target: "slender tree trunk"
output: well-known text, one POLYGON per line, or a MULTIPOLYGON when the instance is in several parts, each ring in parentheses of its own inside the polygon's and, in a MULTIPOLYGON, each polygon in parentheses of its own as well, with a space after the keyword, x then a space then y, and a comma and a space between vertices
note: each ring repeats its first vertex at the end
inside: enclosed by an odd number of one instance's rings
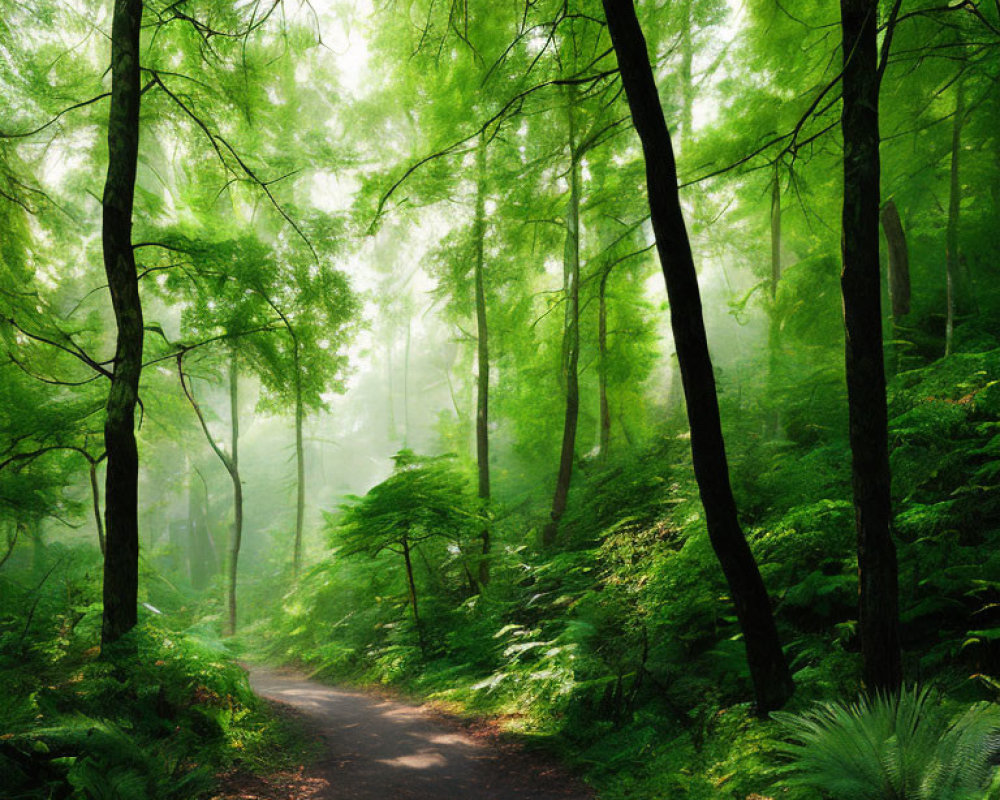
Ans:
POLYGON ((188 514, 189 536, 189 571, 192 587, 197 590, 204 589, 218 570, 218 558, 208 525, 207 502, 207 488, 197 468, 190 467, 188 471, 188 514), (202 483, 204 496, 203 501, 199 502, 195 486, 196 478, 202 483))
POLYGON ((389 439, 395 443, 398 435, 395 413, 395 390, 393 360, 393 342, 391 338, 386 344, 387 387, 387 400, 389 439))
MULTIPOLYGON (((412 319, 408 315, 407 324, 404 357, 403 384, 403 423, 404 427, 403 436, 403 448, 409 447, 410 425, 409 384, 409 379, 412 324, 412 319)), ((409 307, 406 312, 409 314, 409 307)))
POLYGON ((883 206, 881 213, 881 221, 888 248, 888 288, 890 299, 891 326, 893 341, 892 349, 895 371, 899 371, 902 359, 901 344, 901 322, 903 317, 909 313, 911 292, 907 243, 900 216, 894 202, 891 198, 883 206))
POLYGON ((305 473, 303 435, 304 409, 302 386, 302 379, 299 362, 298 343, 295 342, 295 433, 297 479, 296 488, 296 516, 293 561, 293 574, 298 577, 301 568, 303 531, 304 527, 305 503, 305 473))
POLYGON ((759 714, 764 714, 783 705, 794 689, 780 644, 770 601, 753 555, 741 529, 730 483, 714 377, 707 343, 696 271, 678 195, 676 165, 645 42, 632 0, 602 0, 633 120, 643 146, 651 215, 659 256, 663 267, 690 428, 693 463, 706 518, 708 534, 727 581, 743 634, 759 714))
POLYGON ((183 352, 177 355, 178 372, 182 389, 193 409, 208 443, 227 471, 233 484, 234 519, 230 543, 228 565, 227 618, 225 633, 230 636, 236 632, 237 610, 237 587, 238 561, 242 540, 243 518, 243 490, 238 465, 239 420, 238 413, 238 365, 236 352, 231 350, 229 376, 232 449, 228 455, 215 440, 209 429, 204 416, 188 384, 183 368, 183 352))
POLYGON ((408 583, 409 600, 415 624, 417 631, 419 644, 422 652, 425 651, 425 644, 424 640, 421 620, 419 615, 417 593, 414 576, 414 572, 408 538, 404 536, 402 540, 402 546, 408 583))
POLYGON ((894 202, 891 198, 884 205, 881 212, 881 223, 888 247, 888 285, 892 317, 895 322, 910 312, 911 290, 907 242, 898 210, 894 202))
POLYGON ((952 131, 950 174, 949 208, 946 232, 946 264, 947 298, 945 345, 945 356, 949 355, 953 348, 953 332, 958 306, 964 299, 965 289, 960 262, 959 239, 960 205, 961 201, 960 170, 961 137, 965 110, 963 85, 960 79, 956 86, 956 100, 952 131))
POLYGON ((579 406, 578 362, 579 356, 579 218, 580 194, 579 157, 576 144, 575 94, 570 86, 567 105, 570 166, 570 187, 565 220, 566 234, 564 248, 564 285, 566 308, 563 373, 566 399, 563 434, 558 475, 549 520, 542 532, 542 544, 550 547, 556 541, 560 521, 566 509, 572 474, 579 406))
POLYGON ((106 543, 101 506, 100 488, 97 471, 97 461, 89 461, 89 475, 93 510, 96 528, 100 549, 102 556, 106 556, 106 543))
POLYGON ((611 431, 611 416, 608 398, 607 383, 608 360, 607 351, 607 310, 606 293, 607 285, 611 270, 607 268, 601 277, 598 296, 598 343, 599 355, 598 370, 600 410, 599 431, 599 451, 601 460, 606 461, 610 451, 611 431))
POLYGON ((228 570, 229 574, 228 587, 228 634, 235 634, 237 627, 237 597, 238 563, 242 542, 243 520, 243 496, 242 483, 239 472, 238 446, 239 442, 238 385, 238 365, 235 350, 231 355, 229 380, 230 384, 231 430, 231 454, 227 466, 233 485, 234 519, 230 549, 228 570))
MULTIPOLYGON (((770 216, 771 268, 769 291, 771 315, 768 332, 768 379, 771 386, 771 397, 775 396, 773 391, 777 376, 781 346, 780 341, 780 326, 777 313, 777 293, 782 271, 781 252, 781 190, 779 173, 776 167, 772 189, 770 216)), ((775 405, 770 415, 770 435, 779 437, 781 430, 781 409, 775 405)))
POLYGON ((881 315, 878 222, 880 190, 877 47, 877 0, 841 0, 844 63, 842 125, 844 148, 843 255, 842 288, 846 338, 846 366, 860 586, 859 627, 866 688, 871 692, 897 690, 901 683, 901 660, 898 625, 898 580, 896 554, 891 529, 891 509, 886 394, 881 315))
POLYGON ((105 422, 106 476, 106 544, 104 561, 102 645, 111 645, 136 625, 138 577, 138 455, 133 423, 142 366, 144 329, 131 232, 139 142, 140 78, 140 37, 143 0, 115 0, 111 38, 111 68, 112 82, 108 128, 109 162, 104 191, 102 236, 105 269, 117 326, 116 349, 105 422))
MULTIPOLYGON (((489 455, 489 345, 484 273, 486 171, 486 136, 481 134, 477 152, 477 186, 474 228, 475 254, 475 300, 477 331, 477 390, 476 445, 478 476, 478 494, 482 513, 488 513, 491 497, 489 455)), ((487 586, 490 580, 490 560, 491 540, 489 523, 484 520, 480 534, 482 542, 481 556, 478 565, 478 578, 480 586, 487 586)))
POLYGON ((679 42, 680 56, 680 71, 679 79, 681 90, 681 133, 682 147, 686 153, 690 148, 693 138, 693 108, 694 100, 693 67, 694 48, 693 41, 692 0, 683 0, 680 4, 681 24, 681 33, 679 42))

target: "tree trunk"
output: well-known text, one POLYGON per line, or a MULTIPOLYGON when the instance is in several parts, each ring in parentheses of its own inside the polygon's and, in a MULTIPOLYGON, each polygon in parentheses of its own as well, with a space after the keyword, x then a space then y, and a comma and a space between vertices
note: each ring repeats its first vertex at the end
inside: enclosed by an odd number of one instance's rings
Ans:
POLYGON ((607 310, 606 295, 607 283, 612 270, 608 269, 603 273, 599 284, 598 303, 598 337, 599 355, 598 368, 600 415, 599 426, 599 453, 602 461, 606 461, 610 450, 611 430, 611 417, 608 398, 607 385, 607 310))
POLYGON ((681 34, 679 38, 680 62, 679 78, 681 90, 681 115, 682 147, 685 154, 689 151, 693 138, 693 108, 694 100, 693 67, 694 50, 692 32, 693 28, 692 15, 692 0, 684 0, 680 3, 681 25, 681 34))
POLYGON ((230 547, 228 571, 229 575, 228 586, 228 634, 235 634, 237 627, 237 587, 238 563, 242 540, 243 520, 243 493, 239 470, 238 450, 239 434, 238 393, 238 365, 235 350, 231 355, 229 379, 230 385, 231 431, 231 454, 226 465, 233 483, 234 521, 230 547))
POLYGON ((901 339, 901 320, 910 310, 911 291, 907 243, 899 214, 894 201, 890 199, 883 206, 881 213, 881 222, 888 249, 888 289, 890 297, 890 318, 893 342, 892 347, 893 359, 896 371, 900 371, 902 358, 901 339))
MULTIPOLYGON (((410 424, 409 385, 410 355, 411 347, 412 318, 408 315, 407 323, 404 358, 403 381, 403 424, 404 428, 403 433, 403 448, 409 448, 410 424)), ((409 303, 407 306, 407 314, 410 314, 409 303)))
POLYGON ((102 239, 105 269, 117 326, 116 351, 106 410, 105 447, 107 454, 106 483, 106 546, 104 559, 102 645, 111 645, 136 625, 138 577, 138 455, 133 423, 142 366, 144 329, 131 232, 139 142, 140 78, 140 37, 143 0, 115 0, 111 38, 111 66, 112 82, 108 128, 109 162, 102 203, 103 209, 102 239))
POLYGON ((302 378, 300 370, 298 347, 297 340, 294 344, 295 350, 295 436, 297 477, 296 490, 296 516, 293 561, 293 575, 298 576, 301 568, 302 548, 305 508, 305 474, 303 436, 304 411, 302 387, 302 378))
MULTIPOLYGON (((769 289, 771 314, 768 331, 768 379, 773 390, 777 377, 781 347, 780 338, 780 327, 777 310, 777 292, 782 270, 781 253, 781 189, 779 172, 776 167, 772 189, 770 216, 771 270, 769 289)), ((776 437, 781 433, 781 413, 779 405, 775 405, 770 413, 769 434, 776 437)), ((775 396, 772 390, 771 397, 775 396)))
POLYGON ((106 556, 106 542, 102 517, 100 489, 97 471, 98 461, 89 461, 89 475, 93 510, 95 521, 97 535, 102 556, 106 556))
POLYGON ((945 355, 952 353, 954 324, 959 304, 964 300, 965 288, 960 264, 959 239, 960 206, 961 200, 960 169, 961 138, 964 113, 964 95, 962 82, 960 79, 956 86, 956 102, 952 130, 949 205, 946 233, 946 265, 947 299, 945 343, 945 355))
POLYGON ((418 637, 419 644, 422 652, 426 651, 421 621, 419 616, 417 595, 408 537, 404 536, 402 540, 402 546, 408 583, 408 591, 410 604, 418 637))
POLYGON ((898 581, 896 555, 891 530, 890 471, 888 453, 887 413, 881 315, 878 222, 880 186, 877 49, 877 0, 841 0, 842 48, 844 55, 842 124, 844 148, 843 251, 842 291, 846 338, 846 366, 860 586, 859 625, 865 684, 869 692, 898 690, 901 682, 901 661, 898 626, 898 581))
POLYGON ((890 296, 891 313, 894 323, 910 312, 911 290, 907 242, 898 211, 894 201, 890 199, 884 205, 881 212, 881 223, 888 247, 888 288, 890 296))
POLYGON ((566 509, 572 474, 579 406, 578 361, 579 357, 579 216, 580 194, 579 157, 576 144, 575 94, 571 86, 567 93, 568 139, 570 162, 570 187, 565 220, 566 234, 564 248, 564 289, 567 308, 564 335, 564 356, 563 373, 566 399, 563 434, 558 474, 549 520, 542 532, 542 544, 547 547, 555 544, 561 519, 566 509))
MULTIPOLYGON (((477 152, 477 186, 474 228, 475 256, 475 299, 477 330, 477 390, 476 445, 478 476, 478 495, 482 513, 488 513, 491 498, 489 456, 489 347, 484 274, 486 166, 486 136, 481 134, 477 152)), ((483 520, 481 534, 482 550, 478 566, 478 579, 481 587, 488 585, 490 578, 490 557, 491 543, 489 522, 483 520)))
POLYGON ((668 294, 672 324, 689 419, 693 463, 706 518, 708 534, 727 581, 743 634, 759 715, 782 706, 794 689, 780 643, 768 595, 753 555, 741 529, 730 483, 714 377, 707 343, 696 271, 680 204, 674 155, 645 43, 632 0, 602 0, 632 118, 644 151, 651 217, 668 294))
POLYGON ((199 503, 195 488, 196 476, 200 476, 196 469, 190 468, 188 472, 188 515, 189 537, 189 573, 192 587, 197 590, 204 589, 216 573, 218 567, 215 547, 208 528, 208 516, 206 512, 207 498, 207 486, 204 490, 206 503, 199 503))

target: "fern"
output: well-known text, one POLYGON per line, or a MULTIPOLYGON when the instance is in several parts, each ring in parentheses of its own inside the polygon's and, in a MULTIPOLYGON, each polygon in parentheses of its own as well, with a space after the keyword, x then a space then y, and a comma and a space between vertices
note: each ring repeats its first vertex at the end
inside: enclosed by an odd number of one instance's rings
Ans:
POLYGON ((992 761, 1000 744, 1000 708, 984 703, 973 705, 957 718, 927 690, 914 687, 893 696, 880 695, 873 699, 863 698, 854 703, 824 703, 802 714, 776 712, 771 716, 786 728, 789 740, 780 748, 789 758, 787 783, 822 790, 835 800, 985 800, 993 770, 992 761))

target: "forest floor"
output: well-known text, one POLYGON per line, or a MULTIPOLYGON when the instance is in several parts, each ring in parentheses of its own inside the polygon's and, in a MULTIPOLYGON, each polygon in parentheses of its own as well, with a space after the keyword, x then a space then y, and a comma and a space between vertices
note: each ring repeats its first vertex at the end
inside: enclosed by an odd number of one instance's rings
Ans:
POLYGON ((318 741, 316 756, 297 770, 259 777, 241 771, 223 776, 222 791, 215 800, 423 800, 471 797, 481 800, 591 800, 594 792, 553 763, 505 739, 496 726, 484 721, 470 723, 445 714, 429 706, 419 706, 375 694, 323 685, 290 671, 250 667, 252 688, 260 695, 300 718, 310 737, 318 741))

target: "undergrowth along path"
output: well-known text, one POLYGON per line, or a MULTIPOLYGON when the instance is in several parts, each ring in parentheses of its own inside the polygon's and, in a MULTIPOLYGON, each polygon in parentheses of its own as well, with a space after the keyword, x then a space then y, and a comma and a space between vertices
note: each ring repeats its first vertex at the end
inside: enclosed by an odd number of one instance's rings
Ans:
POLYGON ((353 690, 330 687, 289 672, 250 667, 251 685, 260 696, 296 709, 322 739, 322 754, 309 771, 310 780, 301 784, 295 800, 441 800, 472 798, 476 800, 592 800, 593 792, 560 769, 515 746, 473 735, 456 721, 444 719, 429 709, 353 690))

